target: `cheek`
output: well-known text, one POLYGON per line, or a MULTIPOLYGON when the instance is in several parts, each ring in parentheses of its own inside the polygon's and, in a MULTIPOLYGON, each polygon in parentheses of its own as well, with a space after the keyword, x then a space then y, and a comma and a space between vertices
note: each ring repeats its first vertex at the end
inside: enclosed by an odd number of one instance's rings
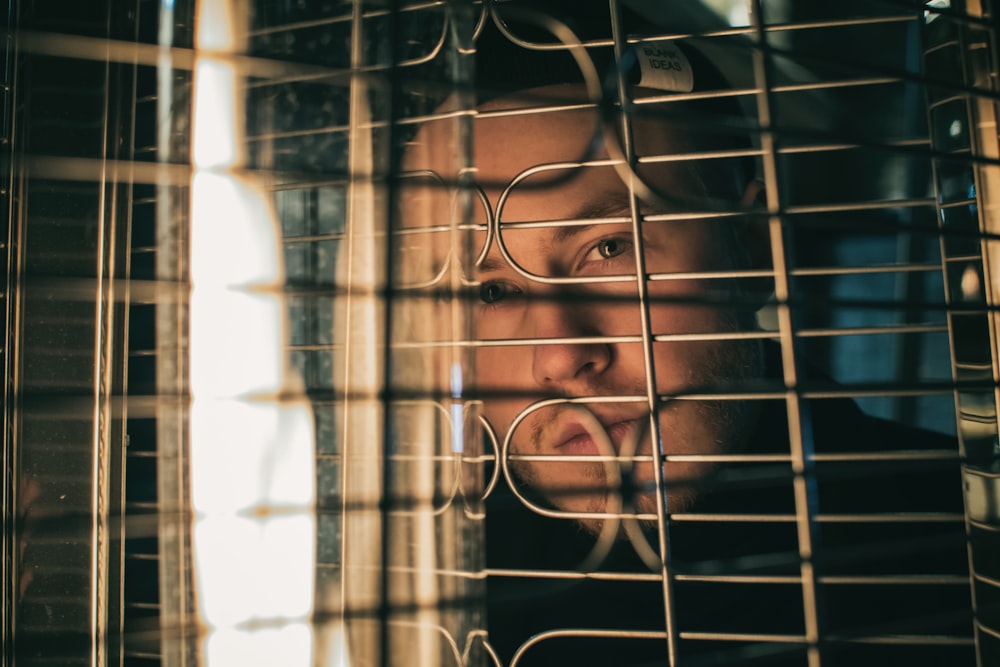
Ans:
POLYGON ((650 322, 654 334, 680 334, 709 333, 723 330, 724 324, 732 318, 727 317, 725 308, 727 300, 716 281, 678 279, 649 282, 650 322))
MULTIPOLYGON (((693 388, 703 390, 728 378, 740 377, 745 373, 744 344, 731 341, 709 340, 668 340, 655 341, 653 349, 658 391, 662 394, 675 394, 687 392, 693 388)), ((740 328, 734 318, 727 312, 705 307, 675 308, 668 313, 661 313, 651 316, 654 334, 668 335, 705 334, 733 332, 740 328)))
POLYGON ((526 369, 530 369, 530 346, 513 345, 504 347, 496 347, 484 346, 478 349, 475 356, 475 386, 483 392, 502 392, 506 389, 515 388, 524 383, 530 375, 525 376, 526 369))
POLYGON ((483 412, 486 418, 497 431, 498 437, 503 438, 507 428, 517 414, 528 402, 525 397, 527 380, 531 378, 529 348, 524 346, 512 346, 501 348, 480 348, 476 354, 476 365, 473 392, 483 399, 483 412))

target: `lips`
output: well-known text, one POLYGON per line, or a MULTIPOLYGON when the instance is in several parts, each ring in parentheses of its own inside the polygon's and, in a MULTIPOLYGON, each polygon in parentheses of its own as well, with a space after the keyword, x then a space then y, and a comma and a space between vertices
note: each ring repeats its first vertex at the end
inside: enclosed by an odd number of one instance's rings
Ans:
POLYGON ((566 456, 583 456, 608 455, 598 444, 598 439, 603 439, 603 434, 599 432, 595 434, 591 432, 598 428, 602 428, 609 438, 615 454, 621 454, 623 444, 630 436, 634 437, 637 430, 641 428, 644 417, 626 419, 611 417, 605 424, 604 420, 595 420, 594 424, 589 428, 579 421, 573 420, 563 426, 556 436, 550 441, 558 443, 554 448, 554 454, 566 456))
POLYGON ((600 455, 600 450, 590 431, 580 423, 573 422, 567 425, 554 440, 558 443, 555 447, 555 453, 562 455, 600 455))

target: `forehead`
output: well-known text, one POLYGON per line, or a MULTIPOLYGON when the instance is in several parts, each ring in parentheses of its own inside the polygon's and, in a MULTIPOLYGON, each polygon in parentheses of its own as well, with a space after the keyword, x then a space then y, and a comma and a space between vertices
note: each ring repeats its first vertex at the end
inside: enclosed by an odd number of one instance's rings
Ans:
MULTIPOLYGON (((581 86, 548 86, 484 104, 477 109, 472 125, 474 177, 487 204, 473 201, 472 216, 480 231, 474 243, 478 255, 487 237, 483 232, 488 207, 500 221, 499 234, 523 254, 553 246, 552 239, 569 225, 582 225, 592 218, 630 218, 629 172, 613 164, 596 106, 587 102, 581 86), (540 223, 535 227, 518 223, 540 223)), ((639 201, 644 214, 680 214, 705 208, 697 203, 715 195, 732 198, 733 193, 720 191, 721 181, 710 175, 711 183, 707 183, 697 157, 699 148, 692 136, 653 111, 635 116, 629 127, 638 162, 636 173, 662 195, 657 202, 639 201)), ((454 205, 454 198, 444 197, 444 180, 430 174, 442 175, 449 164, 454 164, 454 126, 445 120, 433 120, 420 129, 405 155, 404 167, 412 171, 403 192, 406 226, 428 229, 436 221, 445 220, 446 208, 454 205)), ((645 224, 647 231, 674 235, 684 232, 689 225, 679 222, 645 224)), ((495 242, 488 249, 493 264, 501 263, 495 242)), ((442 243, 438 238, 435 255, 442 243)))
MULTIPOLYGON (((620 145, 618 129, 600 125, 596 106, 587 101, 582 86, 560 85, 543 87, 486 103, 477 109, 473 124, 473 171, 476 183, 485 191, 494 207, 502 195, 507 198, 505 219, 516 212, 519 219, 533 219, 523 206, 550 208, 561 202, 579 208, 582 198, 603 199, 613 192, 628 194, 628 172, 612 166, 610 157, 619 153, 608 149, 607 138, 620 145)), ((662 117, 649 113, 632 118, 629 129, 638 163, 637 172, 670 198, 672 193, 690 195, 701 181, 689 158, 694 147, 689 134, 662 117)), ((433 182, 427 172, 441 173, 454 158, 454 127, 445 120, 434 120, 424 125, 404 154, 404 168, 411 171, 408 196, 426 200, 433 182)))
MULTIPOLYGON (((622 132, 616 121, 601 120, 596 107, 587 101, 582 87, 573 85, 537 88, 516 99, 509 98, 482 105, 475 123, 474 150, 477 178, 484 188, 493 190, 502 189, 514 178, 528 170, 535 170, 531 177, 535 184, 566 180, 566 171, 575 169, 581 177, 587 172, 581 167, 573 167, 566 163, 605 161, 622 156, 622 132), (535 106, 525 106, 525 97, 535 102, 535 106)), ((640 169, 659 181, 662 188, 671 189, 670 181, 680 179, 689 171, 683 163, 670 161, 689 151, 683 133, 665 117, 652 114, 636 114, 629 122, 630 140, 637 158, 644 161, 640 169)), ((619 168, 620 180, 623 188, 628 178, 624 171, 619 168)))

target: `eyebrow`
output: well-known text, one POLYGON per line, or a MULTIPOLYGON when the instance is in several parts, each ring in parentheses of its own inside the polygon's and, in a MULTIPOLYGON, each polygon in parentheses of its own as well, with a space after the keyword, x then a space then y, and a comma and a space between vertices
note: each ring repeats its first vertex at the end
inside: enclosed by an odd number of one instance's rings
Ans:
MULTIPOLYGON (((586 204, 574 212, 573 219, 596 219, 612 217, 622 213, 631 215, 631 194, 618 192, 602 196, 597 202, 586 204)), ((565 229, 573 229, 573 227, 566 227, 565 229)))
MULTIPOLYGON (((568 220, 583 220, 613 217, 623 214, 630 215, 631 211, 630 193, 610 193, 600 197, 598 201, 586 204, 572 213, 568 220)), ((601 225, 597 224, 580 224, 559 226, 554 228, 553 238, 548 245, 557 245, 601 225)), ((507 262, 501 258, 488 256, 476 267, 480 273, 488 273, 500 271, 507 266, 507 262)))
POLYGON ((504 260, 494 257, 487 256, 476 268, 477 272, 481 274, 486 273, 493 273, 501 270, 508 264, 504 260))

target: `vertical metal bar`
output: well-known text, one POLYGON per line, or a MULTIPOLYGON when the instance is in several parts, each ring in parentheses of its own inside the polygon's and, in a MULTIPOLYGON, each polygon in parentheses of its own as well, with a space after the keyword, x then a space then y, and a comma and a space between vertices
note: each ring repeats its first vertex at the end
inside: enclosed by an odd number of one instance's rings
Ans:
POLYGON ((966 514, 977 658, 982 667, 1000 660, 1000 625, 996 610, 983 605, 1000 594, 1000 568, 993 557, 1000 542, 1000 445, 997 428, 1000 324, 995 308, 1000 304, 1000 257, 994 237, 1000 232, 1000 138, 998 134, 996 25, 991 0, 956 0, 942 14, 931 8, 926 11, 923 29, 925 67, 928 74, 928 116, 932 147, 937 153, 933 163, 935 190, 949 326, 959 441, 966 492, 966 514), (980 252, 975 256, 966 254, 956 241, 981 235, 980 252))
MULTIPOLYGON (((394 546, 393 513, 398 511, 397 502, 400 486, 396 479, 392 453, 399 450, 393 439, 398 439, 401 435, 393 433, 392 423, 396 408, 394 395, 394 375, 396 371, 393 355, 393 301, 396 296, 393 286, 394 257, 396 216, 394 203, 390 203, 385 213, 385 246, 381 249, 386 273, 380 306, 383 319, 381 337, 384 342, 380 382, 383 389, 382 398, 381 427, 383 442, 381 474, 383 494, 381 505, 383 516, 381 524, 381 596, 379 602, 380 642, 380 665, 387 667, 394 663, 394 650, 399 649, 392 637, 392 589, 394 582, 390 573, 394 546)), ((388 11, 388 33, 382 37, 388 41, 389 60, 387 66, 389 82, 387 107, 389 115, 385 139, 389 152, 384 174, 373 163, 370 168, 371 177, 375 182, 382 176, 385 202, 395 202, 398 163, 392 140, 395 124, 398 120, 399 52, 398 38, 399 0, 388 0, 385 4, 388 11)), ((410 648, 413 662, 418 665, 429 664, 425 648, 417 641, 410 648)), ((419 572, 420 561, 413 563, 417 568, 415 579, 430 573, 419 572)))
MULTIPOLYGON (((634 181, 626 184, 629 194, 629 203, 636 269, 636 283, 643 349, 647 405, 650 416, 651 450, 656 502, 658 547, 661 558, 660 574, 662 585, 668 665, 677 665, 678 632, 674 607, 673 574, 671 568, 669 531, 670 523, 667 491, 663 477, 663 453, 659 419, 659 404, 650 315, 650 306, 641 228, 642 215, 634 181)), ((609 0, 616 61, 621 59, 626 43, 618 0, 609 0)), ((633 139, 631 116, 623 111, 621 115, 622 151, 632 175, 636 157, 633 139)), ((619 67, 616 73, 619 102, 623 109, 630 98, 626 78, 619 67)))
POLYGON ((0 611, 0 663, 14 664, 14 629, 20 590, 19 544, 21 537, 19 519, 22 508, 19 499, 19 458, 15 441, 14 379, 11 350, 15 338, 13 325, 16 320, 15 268, 19 266, 15 253, 19 245, 15 240, 18 227, 15 215, 13 152, 16 56, 14 45, 16 14, 14 0, 8 0, 3 8, 5 26, 0 63, 0 144, 3 148, 0 166, 0 252, 2 259, 0 269, 3 273, 2 304, 5 327, 3 337, 0 341, 0 370, 3 380, 0 392, 2 407, 0 445, 3 455, 1 497, 3 538, 0 553, 0 580, 4 581, 0 611))
POLYGON ((808 663, 812 667, 821 667, 820 641, 823 633, 822 605, 819 599, 817 557, 814 544, 818 527, 815 517, 816 492, 812 458, 813 448, 810 410, 801 397, 803 377, 797 361, 796 348, 796 324, 790 301, 793 289, 790 272, 795 264, 786 243, 786 231, 783 216, 783 204, 777 153, 779 140, 774 117, 770 70, 770 52, 762 0, 753 0, 750 16, 756 42, 753 52, 754 77, 758 88, 757 109, 761 129, 760 138, 768 212, 773 269, 787 413, 798 541, 808 663))
MULTIPOLYGON (((126 610, 125 598, 127 513, 126 508, 126 451, 127 442, 129 321, 131 281, 130 268, 132 189, 130 163, 134 156, 134 132, 137 116, 136 83, 138 66, 133 62, 109 63, 108 78, 109 84, 104 149, 110 160, 107 169, 104 256, 100 273, 104 306, 102 345, 105 366, 99 380, 101 386, 100 429, 105 469, 101 490, 105 494, 98 520, 103 523, 102 551, 104 558, 103 608, 99 618, 104 627, 99 636, 104 653, 101 665, 122 665, 126 658, 125 637, 126 610)), ((111 3, 108 19, 108 34, 113 39, 138 40, 139 0, 123 0, 111 3)))
MULTIPOLYGON (((115 235, 114 206, 109 204, 114 195, 114 184, 109 182, 109 137, 112 132, 112 61, 106 57, 104 61, 105 92, 102 102, 101 150, 98 188, 97 235, 94 306, 93 391, 91 510, 91 660, 94 667, 104 666, 107 662, 108 565, 109 551, 108 499, 110 492, 111 443, 109 437, 111 378, 113 367, 112 332, 114 328, 114 254, 115 235)), ((106 5, 105 34, 109 39, 113 2, 106 5)))
MULTIPOLYGON (((189 218, 187 189, 164 177, 156 187, 155 272, 157 283, 155 324, 156 364, 156 396, 156 415, 159 570, 160 629, 162 662, 167 667, 185 667, 195 664, 197 643, 188 633, 188 625, 193 603, 189 523, 190 517, 190 491, 187 425, 188 415, 188 295, 190 291, 188 254, 189 218)), ((162 164, 185 163, 189 155, 189 147, 176 130, 185 120, 185 101, 190 105, 191 73, 175 67, 171 47, 192 47, 193 2, 186 0, 160 4, 158 41, 163 51, 158 64, 157 106, 159 133, 157 140, 157 160, 162 164)))
POLYGON ((371 178, 376 158, 370 100, 371 89, 364 72, 367 63, 364 0, 353 0, 351 29, 348 172, 350 177, 348 187, 344 277, 347 286, 343 313, 338 313, 341 324, 335 328, 343 337, 345 351, 338 367, 343 368, 343 396, 345 415, 343 426, 343 474, 342 585, 343 615, 349 633, 352 659, 367 665, 379 665, 385 660, 384 619, 370 617, 371 612, 385 612, 382 570, 388 565, 384 560, 384 486, 382 458, 385 454, 384 412, 380 350, 384 353, 386 342, 379 338, 385 331, 378 297, 384 287, 385 255, 377 248, 385 234, 385 218, 371 178))

